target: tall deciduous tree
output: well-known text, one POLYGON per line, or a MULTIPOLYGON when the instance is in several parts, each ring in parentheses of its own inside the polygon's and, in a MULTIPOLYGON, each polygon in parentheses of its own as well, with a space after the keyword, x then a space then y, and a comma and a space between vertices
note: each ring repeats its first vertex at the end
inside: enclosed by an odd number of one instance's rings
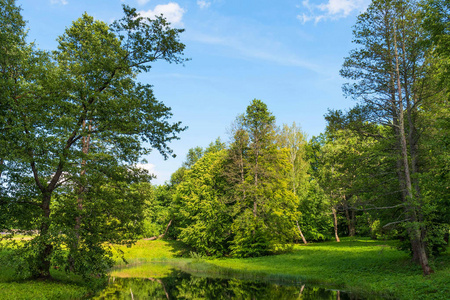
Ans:
MULTIPOLYGON (((306 159, 306 136, 294 122, 291 126, 284 124, 280 130, 278 137, 280 147, 288 150, 288 158, 291 165, 291 168, 289 176, 293 193, 301 200, 306 198, 309 183, 308 180, 308 176, 307 172, 309 168, 309 164, 306 159)), ((297 219, 296 224, 300 235, 305 245, 307 242, 297 219)))
MULTIPOLYGON (((141 156, 155 147, 166 158, 173 152, 167 145, 183 129, 179 123, 171 124, 167 121, 171 114, 170 109, 155 99, 150 85, 141 84, 135 81, 137 73, 150 71, 151 63, 160 60, 178 63, 184 62, 183 51, 185 46, 179 40, 179 35, 183 30, 171 28, 164 18, 158 16, 153 20, 139 16, 134 9, 124 6, 124 18, 115 22, 110 26, 86 14, 72 24, 58 40, 58 49, 51 54, 37 51, 27 45, 13 42, 23 40, 23 23, 14 1, 0 7, 1 15, 15 21, 16 27, 11 27, 8 22, 0 22, 2 35, 12 43, 2 45, 2 51, 21 54, 2 63, 3 70, 17 70, 4 72, 8 78, 8 91, 2 89, 1 126, 3 147, 1 152, 5 167, 2 175, 6 178, 4 207, 18 206, 23 203, 33 208, 34 214, 16 217, 25 219, 29 229, 37 229, 40 234, 27 245, 27 249, 35 249, 29 254, 32 276, 49 279, 51 261, 55 254, 55 247, 59 247, 61 228, 65 228, 66 244, 73 252, 73 256, 83 257, 106 241, 123 242, 133 241, 134 236, 125 234, 122 238, 111 230, 118 227, 132 229, 136 221, 122 213, 132 208, 122 202, 127 196, 129 187, 144 178, 142 172, 129 166, 136 164, 141 156), (55 207, 59 202, 74 204, 62 210, 70 213, 72 222, 60 220, 55 211, 60 212, 62 206, 55 207), (107 227, 97 227, 104 215, 116 216, 109 231, 107 227), (83 248, 71 247, 74 235, 78 238, 84 236, 83 248), (93 233, 101 228, 102 234, 93 233), (115 209, 119 203, 123 210, 115 209), (78 192, 72 195, 75 186, 78 192), (79 206, 78 211, 70 209, 79 206)), ((87 264, 80 258, 79 265, 87 264)), ((11 228, 11 224, 1 224, 5 227, 11 228)), ((97 258, 105 257, 104 251, 97 258)), ((106 271, 104 265, 99 270, 106 271)))
POLYGON ((429 59, 423 42, 424 34, 421 29, 419 8, 416 1, 390 0, 375 0, 369 7, 366 12, 360 15, 354 30, 355 42, 359 47, 351 52, 349 57, 345 59, 340 75, 357 82, 345 86, 344 92, 360 101, 366 112, 366 120, 391 127, 396 141, 397 170, 401 193, 407 218, 407 227, 414 259, 421 264, 424 274, 430 274, 432 270, 429 265, 425 242, 426 230, 424 223, 424 208, 426 204, 421 194, 419 179, 420 162, 419 144, 421 139, 418 124, 418 114, 424 99, 429 96, 427 66, 429 59))

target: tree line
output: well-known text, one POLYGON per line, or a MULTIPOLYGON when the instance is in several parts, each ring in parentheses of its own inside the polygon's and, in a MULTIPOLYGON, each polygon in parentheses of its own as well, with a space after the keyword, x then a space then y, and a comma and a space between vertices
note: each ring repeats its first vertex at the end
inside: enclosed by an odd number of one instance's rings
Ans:
POLYGON ((340 74, 349 81, 343 87, 345 96, 353 98, 357 104, 347 111, 329 110, 325 117, 327 124, 325 132, 308 140, 305 135, 295 124, 277 127, 273 116, 261 100, 253 100, 244 114, 240 115, 231 126, 230 141, 227 146, 217 141, 205 150, 199 147, 190 150, 183 166, 173 174, 171 182, 162 188, 172 196, 174 213, 170 218, 174 220, 173 236, 183 241, 202 255, 243 257, 263 255, 287 250, 292 243, 323 240, 333 238, 339 241, 339 234, 401 239, 401 248, 411 253, 412 259, 421 265, 424 274, 433 273, 429 259, 445 250, 448 243, 450 214, 449 181, 449 53, 449 3, 441 1, 392 1, 383 0, 372 2, 366 11, 359 16, 353 30, 355 47, 345 59, 340 74))

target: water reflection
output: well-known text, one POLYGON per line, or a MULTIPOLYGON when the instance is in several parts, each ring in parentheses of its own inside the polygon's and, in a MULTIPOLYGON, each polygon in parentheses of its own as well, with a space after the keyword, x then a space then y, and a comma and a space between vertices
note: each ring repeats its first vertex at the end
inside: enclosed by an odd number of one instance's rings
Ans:
POLYGON ((360 299, 345 293, 318 287, 309 287, 300 284, 296 285, 285 285, 267 282, 217 278, 201 277, 197 277, 178 270, 173 270, 170 275, 162 278, 146 277, 148 278, 122 278, 112 277, 110 283, 106 289, 93 299, 278 299, 327 299, 331 300, 360 299))

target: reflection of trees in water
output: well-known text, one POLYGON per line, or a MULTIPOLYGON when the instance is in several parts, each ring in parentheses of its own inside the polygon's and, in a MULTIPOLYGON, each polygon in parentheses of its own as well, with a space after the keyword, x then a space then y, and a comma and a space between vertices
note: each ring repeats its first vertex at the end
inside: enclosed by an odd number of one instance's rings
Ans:
POLYGON ((95 299, 220 299, 310 299, 325 299, 330 300, 341 299, 339 300, 352 299, 346 294, 328 290, 323 288, 288 285, 282 285, 264 282, 255 282, 236 279, 222 279, 199 277, 194 277, 186 273, 179 271, 175 271, 169 276, 161 279, 153 278, 119 278, 111 279, 110 285, 99 294, 95 299))

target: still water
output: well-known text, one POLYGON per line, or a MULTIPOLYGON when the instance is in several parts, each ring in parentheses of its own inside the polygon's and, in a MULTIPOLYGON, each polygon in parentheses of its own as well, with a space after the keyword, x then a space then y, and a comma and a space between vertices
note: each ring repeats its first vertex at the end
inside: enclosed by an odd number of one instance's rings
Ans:
MULTIPOLYGON (((255 280, 250 280, 231 278, 216 278, 201 276, 197 276, 172 268, 166 269, 162 277, 157 275, 151 271, 151 264, 148 264, 144 267, 134 267, 138 269, 128 269, 127 274, 137 274, 138 278, 128 278, 116 277, 113 272, 108 286, 93 299, 273 299, 277 300, 286 299, 334 299, 344 300, 347 299, 364 299, 344 292, 325 288, 306 285, 299 282, 282 282, 255 280)), ((155 264, 156 269, 161 268, 155 264)))

